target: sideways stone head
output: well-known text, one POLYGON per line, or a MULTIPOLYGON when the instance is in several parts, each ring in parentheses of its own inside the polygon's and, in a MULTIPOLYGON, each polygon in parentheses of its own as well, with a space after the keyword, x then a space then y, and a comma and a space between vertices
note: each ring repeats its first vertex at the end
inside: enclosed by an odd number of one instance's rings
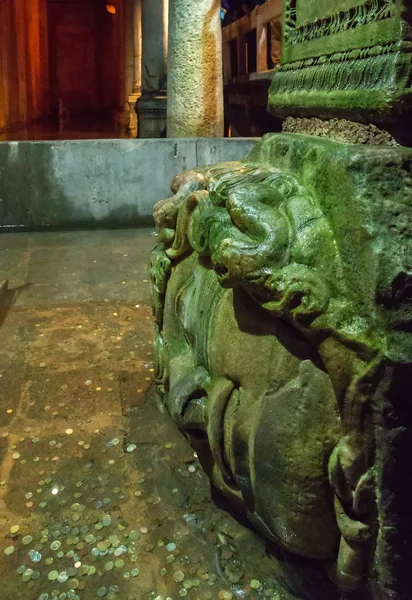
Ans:
MULTIPOLYGON (((383 251, 370 235, 363 251, 374 271, 365 287, 355 285, 348 275, 347 257, 356 255, 350 245, 359 238, 357 222, 344 224, 332 201, 290 171, 257 163, 226 163, 180 175, 172 187, 174 196, 154 207, 160 241, 152 253, 151 275, 156 324, 157 382, 162 399, 175 421, 190 439, 214 485, 268 538, 286 552, 320 562, 334 584, 327 592, 328 600, 359 589, 360 598, 387 598, 373 593, 373 573, 383 569, 382 528, 379 524, 376 440, 377 391, 388 385, 387 373, 395 345, 387 328, 391 318, 410 323, 409 271, 399 252, 383 251)), ((300 586, 295 592, 306 598, 318 598, 300 586)), ((360 214, 366 214, 360 199, 360 214)))

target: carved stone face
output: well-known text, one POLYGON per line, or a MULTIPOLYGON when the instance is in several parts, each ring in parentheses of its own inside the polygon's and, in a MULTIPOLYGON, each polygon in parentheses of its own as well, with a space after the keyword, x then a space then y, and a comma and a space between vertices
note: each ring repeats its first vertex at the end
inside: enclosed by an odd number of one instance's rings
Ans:
POLYGON ((336 558, 339 539, 326 467, 329 457, 341 434, 340 420, 332 386, 318 356, 302 336, 297 336, 287 324, 272 318, 260 308, 241 290, 224 289, 219 285, 218 276, 209 264, 199 265, 194 254, 179 263, 169 281, 164 324, 164 335, 167 342, 166 362, 171 366, 165 402, 181 427, 194 438, 200 432, 207 433, 216 469, 214 479, 225 493, 241 496, 248 507, 249 517, 264 534, 292 552, 315 558, 336 558))
POLYGON ((211 480, 264 534, 282 548, 308 560, 315 558, 330 571, 336 593, 359 590, 361 600, 409 597, 391 593, 394 589, 407 590, 408 570, 398 550, 403 512, 397 513, 397 502, 405 503, 404 471, 409 473, 406 458, 412 441, 409 395, 412 362, 410 268, 410 179, 411 153, 392 149, 378 150, 283 134, 264 137, 246 163, 220 164, 196 173, 185 173, 174 197, 158 207, 159 242, 152 255, 151 273, 156 321, 157 382, 166 406, 180 428, 190 437, 211 480))

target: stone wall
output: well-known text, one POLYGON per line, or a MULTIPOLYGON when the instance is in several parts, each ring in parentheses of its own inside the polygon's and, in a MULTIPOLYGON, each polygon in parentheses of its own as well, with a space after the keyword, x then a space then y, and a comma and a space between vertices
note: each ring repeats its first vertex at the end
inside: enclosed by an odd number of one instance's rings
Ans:
POLYGON ((152 208, 157 200, 170 195, 169 185, 171 180, 179 171, 225 160, 236 160, 244 156, 257 142, 253 139, 197 139, 175 140, 171 139, 141 140, 124 140, 53 141, 49 142, 0 142, 0 228, 27 227, 102 225, 136 226, 152 223, 152 208))

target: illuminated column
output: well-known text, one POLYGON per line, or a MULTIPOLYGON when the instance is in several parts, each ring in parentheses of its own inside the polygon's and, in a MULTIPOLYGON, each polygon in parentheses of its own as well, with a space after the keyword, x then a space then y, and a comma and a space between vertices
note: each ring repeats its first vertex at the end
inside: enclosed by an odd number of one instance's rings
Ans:
POLYGON ((134 80, 133 93, 140 94, 141 92, 141 83, 142 61, 142 23, 141 0, 134 0, 133 25, 134 23, 134 80))
POLYGON ((168 92, 167 131, 168 137, 212 137, 223 136, 224 130, 221 24, 220 16, 221 0, 171 0, 170 13, 168 71, 168 92))
POLYGON ((141 0, 142 18, 142 55, 141 88, 142 95, 136 104, 136 110, 138 117, 138 135, 143 138, 154 137, 163 137, 166 132, 166 109, 167 101, 166 88, 167 66, 167 52, 168 0, 141 0))
POLYGON ((141 0, 132 0, 132 13, 130 16, 133 29, 133 55, 131 75, 131 79, 132 85, 128 89, 128 99, 130 119, 129 120, 129 133, 131 137, 137 137, 138 125, 136 110, 136 103, 141 95, 141 83, 142 61, 142 23, 141 0))

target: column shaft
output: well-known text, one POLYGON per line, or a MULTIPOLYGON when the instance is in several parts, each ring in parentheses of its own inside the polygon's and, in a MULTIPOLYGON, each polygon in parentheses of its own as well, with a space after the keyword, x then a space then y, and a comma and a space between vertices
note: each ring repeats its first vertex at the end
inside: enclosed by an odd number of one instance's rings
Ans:
POLYGON ((134 13, 133 17, 134 29, 134 78, 133 93, 140 93, 141 89, 142 58, 142 21, 141 0, 134 0, 134 13))
POLYGON ((168 137, 206 137, 223 136, 224 127, 223 108, 223 86, 220 12, 221 0, 171 0, 169 18, 168 95, 168 137))
POLYGON ((165 88, 166 80, 167 35, 167 21, 165 24, 165 17, 167 13, 167 0, 142 0, 142 93, 154 93, 165 88))

